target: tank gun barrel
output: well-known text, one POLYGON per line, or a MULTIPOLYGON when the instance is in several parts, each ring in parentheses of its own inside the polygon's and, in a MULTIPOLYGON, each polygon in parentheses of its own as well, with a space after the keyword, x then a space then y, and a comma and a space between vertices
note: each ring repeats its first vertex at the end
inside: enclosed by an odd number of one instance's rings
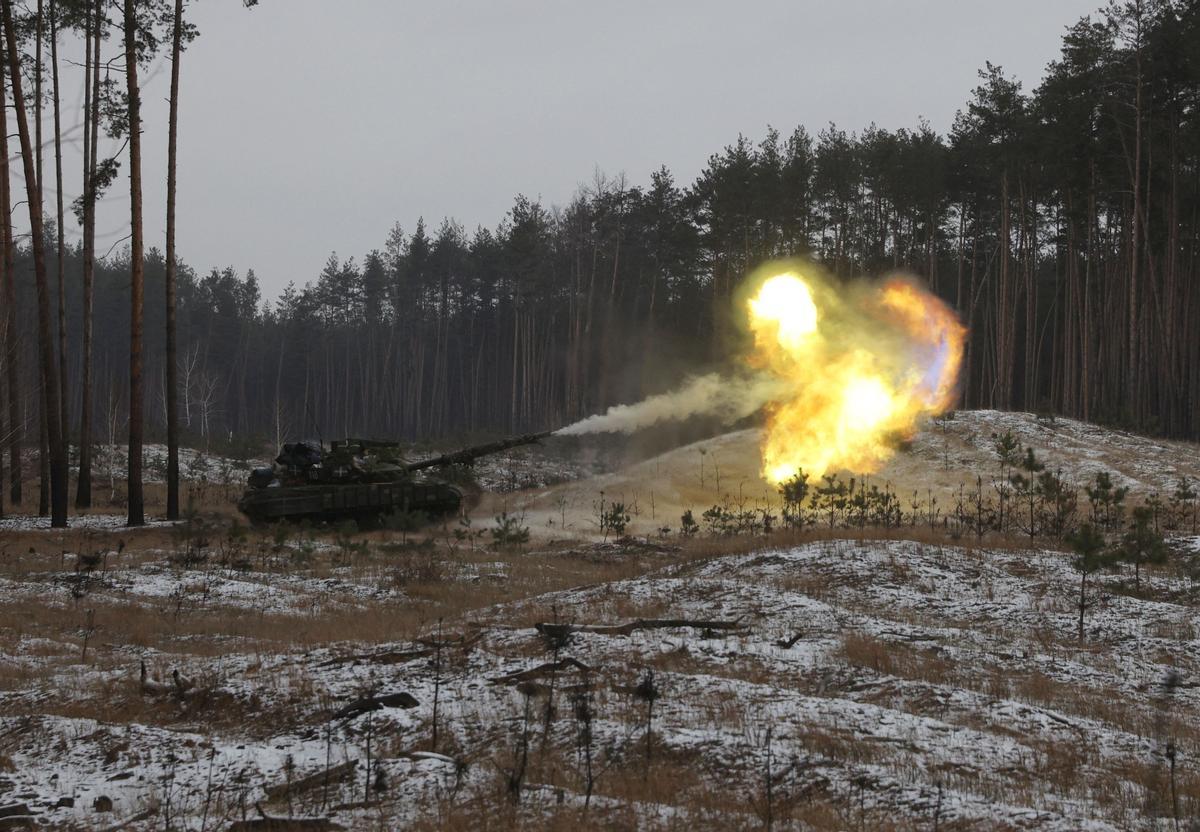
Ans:
POLYGON ((468 464, 481 457, 501 452, 512 448, 536 443, 551 435, 554 431, 541 432, 517 436, 469 447, 428 459, 406 464, 405 469, 411 472, 430 468, 461 464, 468 464))

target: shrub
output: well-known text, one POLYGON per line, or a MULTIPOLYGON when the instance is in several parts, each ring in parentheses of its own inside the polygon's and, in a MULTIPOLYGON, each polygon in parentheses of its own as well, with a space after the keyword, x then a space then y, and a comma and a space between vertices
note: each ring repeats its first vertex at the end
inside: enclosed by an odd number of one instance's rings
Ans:
POLYGON ((778 490, 783 500, 783 519, 786 525, 792 528, 802 528, 806 524, 806 520, 803 505, 809 493, 809 475, 800 468, 794 475, 779 485, 778 490))
POLYGON ((529 542, 530 538, 529 527, 521 525, 521 518, 510 515, 505 510, 495 517, 495 524, 490 531, 493 547, 502 550, 521 547, 529 542))
POLYGON ((1159 564, 1167 562, 1168 550, 1163 538, 1154 525, 1154 512, 1152 508, 1144 505, 1134 509, 1130 528, 1124 535, 1115 553, 1117 558, 1123 562, 1133 564, 1135 568, 1135 586, 1140 590, 1140 569, 1143 564, 1159 564))
POLYGON ((699 530, 699 525, 694 518, 692 510, 688 508, 681 517, 680 534, 685 537, 693 537, 699 530))

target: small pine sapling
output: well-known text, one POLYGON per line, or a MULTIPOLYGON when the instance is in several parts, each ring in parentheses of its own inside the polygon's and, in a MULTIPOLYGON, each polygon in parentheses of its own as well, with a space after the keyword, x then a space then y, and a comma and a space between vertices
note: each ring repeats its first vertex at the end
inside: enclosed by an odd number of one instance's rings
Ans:
POLYGON ((694 537, 700 528, 694 517, 692 510, 688 509, 681 516, 680 534, 686 538, 694 537))
POLYGON ((998 519, 997 528, 1003 534, 1006 527, 1005 504, 1011 490, 1010 474, 1020 461, 1020 445, 1010 431, 1006 432, 994 438, 993 447, 999 460, 999 480, 993 483, 999 499, 998 519))
POLYGON ((969 499, 970 505, 974 513, 970 523, 978 539, 981 541, 991 522, 991 514, 990 501, 985 498, 982 476, 977 475, 976 489, 969 499))
POLYGON ((1179 481, 1170 499, 1174 528, 1190 528, 1191 534, 1196 535, 1200 526, 1200 494, 1194 486, 1194 481, 1184 475, 1179 481))
POLYGON ((603 537, 606 541, 610 531, 616 538, 624 535, 627 527, 631 520, 631 516, 624 503, 619 501, 613 501, 606 509, 602 509, 600 516, 600 525, 603 537))
POLYGON ((540 752, 544 755, 551 733, 552 726, 556 713, 555 695, 556 691, 557 671, 562 652, 573 641, 574 635, 572 623, 567 623, 564 627, 560 622, 558 608, 556 604, 551 608, 554 626, 543 631, 542 635, 545 645, 552 655, 553 669, 549 674, 549 681, 543 718, 543 734, 540 752))
POLYGON ((634 698, 646 703, 645 750, 646 774, 648 773, 651 756, 652 724, 654 702, 661 696, 661 692, 655 683, 655 679, 653 670, 648 670, 634 690, 634 698))
POLYGON ((593 732, 594 710, 590 681, 585 675, 584 683, 572 696, 573 711, 577 727, 576 741, 583 760, 583 775, 585 791, 584 814, 588 811, 595 783, 595 773, 593 763, 593 732))
POLYGON ((1087 589, 1088 578, 1099 571, 1110 568, 1115 560, 1109 551, 1102 533, 1090 523, 1084 523, 1072 534, 1066 538, 1076 555, 1071 564, 1080 574, 1080 588, 1077 607, 1079 613, 1078 626, 1078 635, 1080 642, 1084 640, 1085 626, 1085 613, 1095 602, 1094 598, 1089 597, 1087 589))
POLYGON ((1071 529, 1075 521, 1078 499, 1077 491, 1069 485, 1060 470, 1056 472, 1044 471, 1038 476, 1038 488, 1042 509, 1039 526, 1043 533, 1056 539, 1062 539, 1071 529))
POLYGON ((1031 446, 1026 448, 1026 452, 1019 465, 1021 470, 1009 477, 1013 487, 1014 497, 1026 504, 1027 510, 1027 524, 1024 528, 1032 542, 1037 533, 1037 514, 1038 500, 1041 495, 1037 476, 1044 468, 1044 464, 1038 460, 1031 446))
POLYGON ((521 519, 508 514, 506 510, 495 517, 495 526, 490 530, 493 548, 501 550, 518 549, 528 543, 530 539, 530 532, 528 527, 521 524, 521 519))
POLYGON ((809 475, 799 468, 791 477, 780 484, 778 490, 783 500, 783 520, 790 529, 802 529, 806 523, 803 505, 809 491, 809 475))
POLYGON ((1084 488, 1090 507, 1090 519, 1093 524, 1100 524, 1107 532, 1122 525, 1124 514, 1124 501, 1128 493, 1128 488, 1114 486, 1110 472, 1102 471, 1096 473, 1093 483, 1084 488))
POLYGON ((838 523, 839 519, 847 509, 851 488, 835 474, 822 475, 823 485, 817 487, 813 499, 813 507, 820 506, 821 511, 826 514, 828 526, 833 529, 838 523))
POLYGON ((1146 505, 1136 507, 1132 514, 1132 524, 1123 536, 1116 554, 1121 561, 1132 564, 1135 569, 1135 587, 1140 592, 1140 571, 1143 564, 1161 564, 1166 562, 1169 552, 1162 536, 1154 526, 1154 510, 1146 505))

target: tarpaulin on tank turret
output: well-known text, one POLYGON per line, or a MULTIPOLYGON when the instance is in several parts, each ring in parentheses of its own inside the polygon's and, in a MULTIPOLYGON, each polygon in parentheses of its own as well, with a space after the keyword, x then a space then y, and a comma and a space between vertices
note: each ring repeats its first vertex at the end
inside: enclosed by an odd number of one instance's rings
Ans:
POLYGON ((276 463, 289 468, 300 469, 305 469, 321 463, 323 456, 323 450, 319 442, 311 440, 305 440, 300 442, 284 444, 280 454, 276 459, 276 463))

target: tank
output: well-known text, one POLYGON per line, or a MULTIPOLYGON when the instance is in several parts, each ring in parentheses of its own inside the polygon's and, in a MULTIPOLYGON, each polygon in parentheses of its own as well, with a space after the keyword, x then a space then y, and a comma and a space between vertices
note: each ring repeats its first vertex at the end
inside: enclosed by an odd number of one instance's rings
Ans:
POLYGON ((502 439, 417 461, 406 460, 399 445, 393 442, 353 438, 332 441, 328 450, 315 440, 284 444, 273 466, 253 469, 238 507, 254 524, 290 520, 338 521, 352 519, 362 525, 374 525, 390 514, 419 512, 431 518, 460 511, 465 494, 458 485, 426 472, 455 465, 470 465, 478 458, 520 446, 533 444, 550 435, 549 431, 502 439))

